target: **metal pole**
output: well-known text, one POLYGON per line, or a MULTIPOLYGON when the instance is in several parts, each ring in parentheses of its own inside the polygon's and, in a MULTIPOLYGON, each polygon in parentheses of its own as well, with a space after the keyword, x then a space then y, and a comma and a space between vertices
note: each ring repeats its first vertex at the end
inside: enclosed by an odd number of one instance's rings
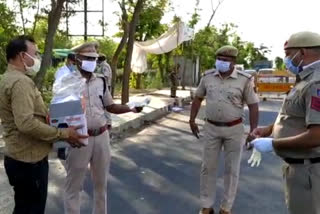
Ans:
POLYGON ((104 38, 104 32, 105 34, 104 30, 105 32, 104 23, 104 0, 102 0, 102 35, 104 38))
POLYGON ((84 40, 87 41, 87 0, 84 0, 84 40))
POLYGON ((68 5, 68 1, 66 1, 66 26, 67 36, 69 36, 69 12, 68 5))

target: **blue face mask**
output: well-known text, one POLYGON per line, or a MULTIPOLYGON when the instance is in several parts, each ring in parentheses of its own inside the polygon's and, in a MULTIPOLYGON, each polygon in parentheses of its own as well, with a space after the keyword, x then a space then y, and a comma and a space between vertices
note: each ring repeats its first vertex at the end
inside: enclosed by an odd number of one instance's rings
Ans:
POLYGON ((285 57, 284 62, 287 69, 291 72, 296 75, 300 73, 299 72, 303 71, 302 70, 301 63, 302 65, 303 60, 301 60, 299 64, 297 65, 299 66, 295 66, 293 63, 293 59, 297 56, 299 52, 297 52, 293 57, 291 60, 289 57, 285 57))
POLYGON ((226 61, 218 60, 217 58, 215 65, 216 68, 219 72, 224 73, 228 72, 230 69, 230 65, 231 63, 226 61))

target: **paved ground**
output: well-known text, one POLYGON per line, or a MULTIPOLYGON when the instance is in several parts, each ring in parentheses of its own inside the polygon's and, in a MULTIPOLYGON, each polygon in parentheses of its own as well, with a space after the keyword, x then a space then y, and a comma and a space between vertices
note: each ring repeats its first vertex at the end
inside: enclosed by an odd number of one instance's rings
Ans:
MULTIPOLYGON (((188 123, 189 115, 188 107, 183 112, 170 114, 161 120, 154 123, 135 133, 127 133, 127 137, 112 145, 113 155, 108 193, 109 213, 114 214, 193 214, 198 212, 199 204, 199 173, 201 158, 201 143, 190 135, 188 123)), ((246 164, 251 152, 245 152, 243 156, 241 176, 238 195, 234 205, 234 214, 282 214, 286 213, 282 188, 281 169, 281 160, 273 155, 265 155, 260 168, 251 168, 246 164)), ((63 185, 65 174, 63 163, 53 158, 50 162, 50 178, 47 214, 63 213, 63 185)), ((0 162, 0 213, 9 213, 12 208, 12 191, 8 185, 1 161, 0 162)), ((260 125, 270 124, 275 118, 280 105, 280 101, 268 101, 261 103, 260 125)), ((82 214, 91 214, 93 193, 88 174, 82 194, 82 214)), ((218 192, 218 203, 221 198, 223 183, 222 175, 223 164, 219 169, 218 192)), ((204 116, 202 111, 200 117, 204 116)), ((220 205, 216 203, 216 208, 220 205)))

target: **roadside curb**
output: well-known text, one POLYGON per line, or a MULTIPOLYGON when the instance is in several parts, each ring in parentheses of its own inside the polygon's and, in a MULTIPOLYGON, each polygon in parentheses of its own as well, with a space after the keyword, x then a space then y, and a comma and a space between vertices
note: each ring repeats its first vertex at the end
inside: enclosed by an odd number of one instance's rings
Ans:
MULTIPOLYGON (((120 137, 125 132, 129 130, 139 129, 142 126, 147 123, 153 122, 154 121, 160 119, 171 112, 172 111, 172 107, 176 106, 183 107, 186 103, 190 103, 192 94, 189 95, 184 97, 178 97, 174 99, 175 98, 166 97, 167 101, 160 106, 151 108, 152 107, 145 107, 145 110, 134 118, 131 118, 125 121, 118 123, 112 126, 111 133, 116 139, 120 137)), ((4 143, 1 136, 0 141, 0 155, 3 155, 4 149, 4 143)))

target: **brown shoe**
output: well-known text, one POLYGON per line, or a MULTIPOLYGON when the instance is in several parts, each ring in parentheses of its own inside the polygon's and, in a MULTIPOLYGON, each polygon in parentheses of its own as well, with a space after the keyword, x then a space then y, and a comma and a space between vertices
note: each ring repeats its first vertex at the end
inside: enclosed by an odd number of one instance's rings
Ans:
POLYGON ((200 214, 214 214, 214 212, 213 208, 202 208, 199 213, 200 214))
POLYGON ((222 209, 220 209, 219 214, 231 214, 231 211, 226 211, 222 209))

